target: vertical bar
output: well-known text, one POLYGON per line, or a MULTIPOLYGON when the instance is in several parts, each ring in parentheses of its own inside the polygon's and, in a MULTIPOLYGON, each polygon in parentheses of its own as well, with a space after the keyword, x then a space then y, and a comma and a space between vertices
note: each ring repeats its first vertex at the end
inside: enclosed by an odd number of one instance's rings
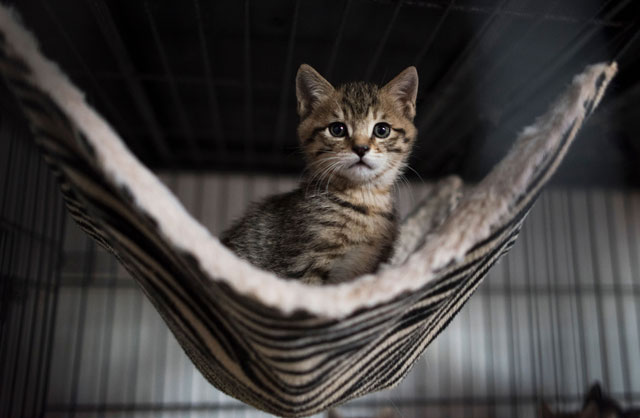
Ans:
MULTIPOLYGON (((441 95, 443 85, 448 85, 465 70, 469 62, 469 58, 474 52, 478 46, 482 38, 497 19, 501 10, 503 9, 508 0, 500 0, 494 8, 492 12, 472 39, 463 50, 456 58, 454 62, 440 79, 434 88, 433 96, 441 95)), ((424 129, 430 123, 447 101, 439 99, 440 100, 432 100, 428 112, 422 114, 423 116, 415 123, 419 130, 424 129)))
POLYGON ((559 196, 559 203, 561 214, 560 226, 564 238, 563 240, 565 255, 568 259, 566 263, 567 265, 567 279, 569 291, 569 304, 573 353, 576 381, 576 390, 580 390, 583 382, 586 378, 587 369, 585 352, 583 329, 581 329, 582 313, 580 304, 582 303, 580 298, 578 297, 579 285, 576 277, 578 273, 574 260, 576 251, 572 245, 572 234, 570 222, 571 215, 569 211, 569 191, 565 190, 559 196))
MULTIPOLYGON (((545 20, 546 14, 540 14, 532 24, 527 27, 526 32, 522 35, 510 45, 508 47, 507 51, 502 53, 497 59, 490 63, 491 66, 482 73, 478 74, 479 78, 475 84, 482 91, 486 91, 487 86, 491 84, 489 80, 493 71, 503 65, 512 56, 514 51, 518 51, 522 49, 521 42, 545 20)), ((458 102, 457 107, 459 112, 447 112, 443 117, 438 119, 438 125, 432 128, 436 128, 430 131, 430 136, 434 138, 439 138, 446 129, 457 122, 460 117, 461 110, 463 113, 466 105, 472 103, 477 94, 464 94, 463 99, 458 102)), ((463 130, 454 137, 449 137, 448 144, 452 145, 439 148, 436 154, 429 156, 429 159, 424 161, 422 165, 427 166, 433 162, 438 160, 442 155, 456 145, 460 145, 462 139, 471 133, 477 124, 469 123, 463 130)), ((554 0, 548 8, 549 13, 553 10, 557 2, 554 0)), ((441 21, 437 23, 440 25, 441 21)))
POLYGON ((217 202, 218 202, 216 213, 218 219, 217 223, 218 227, 222 231, 229 227, 228 221, 232 214, 230 214, 228 209, 229 191, 229 175, 220 176, 220 184, 217 202))
POLYGON ((576 209, 573 203, 573 200, 569 194, 566 200, 568 217, 569 237, 572 259, 571 257, 572 268, 574 273, 573 278, 575 289, 575 296, 577 300, 576 305, 576 316, 577 316, 580 347, 581 366, 584 374, 583 382, 586 382, 589 376, 588 371, 587 355, 586 350, 586 343, 583 305, 584 301, 583 292, 583 287, 578 278, 580 271, 578 267, 580 263, 577 247, 578 238, 577 234, 578 228, 576 224, 576 209))
MULTIPOLYGON (((21 325, 19 317, 15 318, 11 306, 12 302, 10 294, 7 294, 7 316, 5 320, 8 325, 3 328, 3 333, 0 337, 0 341, 4 342, 0 346, 0 359, 6 359, 6 363, 0 364, 0 376, 7 376, 10 383, 8 383, 10 399, 5 406, 7 412, 2 415, 11 416, 12 403, 17 394, 13 392, 18 365, 17 357, 22 331, 21 327, 17 327, 16 323, 21 325), (12 357, 9 361, 9 356, 12 352, 13 335, 16 335, 16 350, 12 357), (11 334, 12 329, 17 331, 11 334)), ((13 252, 9 262, 9 275, 14 287, 18 288, 23 287, 25 291, 29 287, 26 282, 27 278, 20 278, 20 271, 25 263, 25 259, 21 257, 20 251, 23 243, 29 238, 28 235, 23 233, 23 235, 15 239, 15 243, 10 250, 13 252)), ((12 208, 13 216, 7 216, 8 219, 21 219, 15 223, 23 226, 28 216, 26 209, 28 193, 22 193, 22 199, 14 198, 12 208)), ((32 158, 28 151, 28 143, 22 144, 23 156, 18 161, 25 161, 24 164, 20 164, 25 170, 17 170, 18 173, 24 173, 25 177, 25 184, 29 185, 31 178, 31 168, 32 158)), ((14 130, 13 135, 17 135, 18 131, 14 130)), ((15 236, 20 232, 13 232, 15 236)), ((25 269, 29 269, 28 264, 25 269)))
POLYGON ((530 368, 532 375, 533 389, 534 387, 533 399, 540 400, 539 391, 540 384, 543 380, 541 361, 540 332, 537 322, 538 315, 537 302, 537 298, 533 291, 531 279, 533 269, 534 255, 530 234, 524 234, 521 241, 526 259, 524 273, 524 286, 527 297, 525 299, 527 303, 526 310, 527 314, 529 335, 532 351, 530 368))
POLYGON ((346 26, 348 18, 349 12, 353 3, 353 0, 346 0, 345 5, 341 17, 337 33, 334 43, 332 47, 325 71, 325 77, 329 80, 332 78, 333 72, 337 58, 337 55, 344 36, 344 33, 346 26))
MULTIPOLYGON (((511 91, 504 100, 507 104, 503 107, 508 110, 502 118, 507 118, 512 117, 515 112, 521 108, 520 104, 529 100, 539 92, 542 84, 553 74, 564 65, 598 32, 599 28, 589 28, 589 23, 596 18, 603 11, 604 11, 612 0, 607 0, 598 10, 595 15, 581 26, 574 37, 568 42, 559 53, 545 62, 542 66, 538 68, 520 85, 511 91)), ((605 19, 609 19, 619 13, 628 4, 630 0, 623 0, 605 15, 605 19)))
MULTIPOLYGON (((440 352, 440 364, 443 366, 439 368, 439 382, 446 392, 447 393, 451 393, 452 380, 451 375, 451 371, 452 369, 451 364, 452 350, 450 349, 451 345, 453 327, 449 326, 445 332, 443 332, 439 335, 440 341, 446 349, 440 352)), ((450 395, 441 407, 445 416, 451 416, 452 414, 453 405, 450 395)))
MULTIPOLYGON (((463 411, 463 417, 468 417, 473 415, 474 406, 473 397, 473 380, 474 370, 470 366, 469 368, 463 368, 463 373, 466 371, 467 376, 463 380, 463 395, 466 399, 470 399, 471 401, 465 403, 463 411)), ((472 339, 473 333, 471 325, 471 316, 472 304, 467 302, 464 320, 465 327, 461 327, 461 333, 467 337, 467 340, 463 347, 465 348, 464 353, 468 364, 472 364, 472 339)), ((461 363, 464 364, 464 357, 461 363)))
MULTIPOLYGON (((32 339, 34 331, 32 327, 25 327, 24 323, 26 314, 30 291, 30 277, 35 263, 31 262, 34 253, 34 249, 37 245, 35 236, 27 236, 25 230, 25 238, 29 243, 26 255, 27 264, 23 280, 24 294, 25 298, 21 305, 17 331, 17 336, 18 347, 22 347, 23 333, 27 332, 27 339, 32 339)), ((39 156, 35 153, 36 151, 30 143, 31 153, 30 158, 34 160, 35 168, 34 180, 25 182, 27 189, 23 191, 25 197, 23 207, 26 222, 25 228, 33 227, 36 221, 37 211, 37 206, 34 197, 39 195, 41 191, 41 175, 42 163, 38 164, 39 156), (29 197, 33 203, 28 214, 26 201, 29 197), (32 186, 35 191, 32 191, 32 186)), ((21 350, 16 350, 16 354, 11 388, 12 392, 17 383, 18 375, 20 368, 20 359, 24 352, 21 350)), ((44 247, 44 242, 41 247, 40 255, 38 265, 36 272, 41 272, 43 258, 42 254, 44 247)), ((13 396, 9 404, 9 416, 13 416, 12 412, 13 396)), ((28 380, 28 372, 24 375, 26 383, 28 380)), ((32 302, 36 305, 36 299, 32 302)))
POLYGON ((414 64, 418 67, 430 50, 444 22, 448 17, 453 8, 456 0, 450 0, 446 7, 445 11, 438 20, 436 25, 431 32, 424 45, 420 50, 414 59, 414 64))
POLYGON ((630 403, 631 401, 631 380, 630 371, 628 366, 631 362, 629 358, 628 348, 628 344, 623 335, 626 331, 626 317, 623 311, 624 301, 621 295, 621 274, 619 264, 617 258, 619 251, 618 243, 619 239, 615 231, 615 221, 613 217, 614 210, 612 204, 612 197, 610 192, 605 195, 606 213, 606 218, 600 221, 605 222, 608 235, 612 269, 614 286, 615 309, 616 315, 615 322, 618 328, 618 344, 620 360, 622 368, 622 372, 625 400, 630 403))
POLYGON ((602 288, 601 283, 600 265, 595 241, 595 234, 594 230, 595 220, 593 212, 593 199, 592 192, 588 192, 586 209, 588 222, 587 227, 590 244, 590 252, 591 266, 593 271, 596 303, 597 321, 597 325, 600 349, 600 360, 603 371, 603 383, 605 387, 610 387, 611 382, 608 361, 608 348, 605 333, 605 326, 603 314, 602 288))
POLYGON ((278 112, 275 135, 274 150, 279 151, 284 141, 287 118, 287 105, 290 92, 290 87, 292 83, 292 65, 295 42, 299 17, 300 4, 300 0, 295 0, 292 23, 289 37, 282 81, 281 86, 281 93, 278 112))
POLYGON ((397 2, 392 15, 380 41, 378 42, 378 46, 369 64, 364 76, 364 79, 368 81, 370 80, 375 69, 393 28, 394 28, 395 24, 401 8, 403 4, 403 0, 397 0, 397 2))
MULTIPOLYGON (((42 346, 39 352, 36 369, 37 373, 35 388, 34 407, 39 414, 44 414, 47 388, 48 374, 51 358, 52 340, 55 321, 57 297, 60 276, 61 258, 62 250, 60 249, 51 255, 50 269, 48 274, 50 278, 47 284, 46 291, 46 295, 43 309, 42 326, 42 336, 41 338, 42 346), (43 385, 44 390, 40 392, 40 385, 43 385), (39 399, 43 400, 41 403, 39 399)), ((57 227, 52 236, 55 242, 61 246, 63 233, 66 222, 66 214, 61 195, 58 191, 58 184, 55 178, 51 176, 50 181, 51 187, 55 192, 54 202, 55 207, 59 209, 56 217, 54 223, 57 227)))
POLYGON ((143 150, 139 140, 131 131, 123 116, 99 82, 76 47, 74 43, 55 13, 49 5, 47 1, 41 0, 40 3, 47 14, 58 30, 66 45, 75 57, 83 70, 86 73, 100 98, 105 105, 108 112, 113 115, 128 143, 133 145, 134 152, 143 150))
POLYGON ((177 84, 169 63, 168 58, 152 13, 150 9, 149 2, 145 0, 144 5, 144 9, 159 56, 164 73, 168 80, 169 84, 169 88, 180 126, 185 138, 188 148, 191 152, 190 156, 197 163, 201 163, 201 154, 198 150, 193 131, 178 91, 177 84))
POLYGON ((552 278, 558 279, 555 239, 552 231, 555 230, 553 223, 553 216, 550 206, 551 195, 547 192, 542 200, 542 204, 544 213, 543 220, 544 225, 543 232, 544 241, 547 243, 546 248, 547 269, 546 274, 547 285, 549 290, 547 300, 549 312, 549 319, 551 327, 551 340, 554 376, 555 386, 554 384, 556 404, 560 399, 560 387, 567 388, 563 381, 564 374, 560 369, 562 364, 559 360, 559 353, 558 342, 562 342, 561 337, 558 333, 558 324, 559 318, 557 296, 554 290, 558 288, 556 283, 552 283, 552 278))
POLYGON ((137 108, 149 129, 154 146, 157 150, 162 161, 167 162, 171 160, 171 154, 165 137, 158 123, 151 106, 138 79, 135 77, 135 70, 122 39, 118 31, 111 15, 108 7, 103 0, 86 0, 87 3, 104 38, 116 60, 137 108))
POLYGON ((628 242, 629 260, 632 277, 636 279, 632 281, 633 304, 635 309, 636 324, 637 328, 638 346, 640 346, 640 284, 640 263, 637 258, 637 255, 640 254, 640 247, 638 239, 638 233, 640 232, 637 227, 640 220, 640 207, 634 208, 633 201, 634 199, 633 194, 638 195, 637 191, 632 192, 626 192, 624 205, 627 236, 628 242), (633 213, 637 216, 632 217, 633 213))
MULTIPOLYGON (((0 221, 9 223, 6 211, 8 206, 8 202, 13 199, 8 199, 11 184, 9 180, 12 178, 9 174, 12 170, 15 160, 15 140, 12 139, 10 130, 9 128, 10 124, 5 122, 0 114, 0 138, 3 144, 7 143, 6 159, 6 163, 0 167, 6 167, 6 171, 4 170, 1 179, 3 186, 0 195, 0 221)), ((9 279, 6 278, 0 282, 0 316, 4 313, 9 314, 9 279)), ((8 244, 10 241, 10 233, 7 226, 7 229, 3 236, 5 244, 0 261, 0 268, 6 261, 7 265, 7 277, 12 273, 8 266, 14 258, 9 256, 13 246, 8 244)), ((0 322, 0 339, 5 335, 6 321, 0 322)), ((2 353, 2 349, 0 349, 0 361, 3 360, 2 353)), ((1 372, 0 376, 4 376, 1 372)))
MULTIPOLYGON (((51 278, 51 270, 53 266, 55 247, 47 245, 42 240, 40 256, 38 260, 37 274, 34 290, 34 300, 29 328, 31 332, 26 351, 27 355, 27 364, 25 374, 25 379, 21 409, 24 415, 27 406, 28 392, 31 386, 30 380, 32 361, 34 357, 35 335, 39 325, 41 330, 44 330, 43 326, 39 324, 38 317, 39 300, 43 285, 43 275, 47 274, 51 278), (46 259, 47 269, 43 268, 46 259)), ((43 238, 49 237, 48 230, 51 229, 50 234, 53 237, 55 233, 56 224, 49 221, 58 219, 58 213, 60 209, 59 205, 54 206, 53 216, 46 216, 46 212, 49 208, 45 205, 54 202, 56 190, 54 184, 49 180, 51 176, 49 172, 43 172, 45 193, 45 198, 41 205, 41 216, 44 220, 42 226, 43 238)), ((42 160, 38 165, 38 167, 44 166, 42 160)), ((32 225, 35 225, 35 219, 32 219, 32 225)))
MULTIPOLYGON (((132 347, 133 359, 130 371, 131 371, 129 378, 127 382, 129 386, 127 393, 130 394, 130 404, 135 405, 137 394, 137 375, 139 358, 140 338, 140 332, 136 332, 132 327, 133 337, 133 342, 132 347)), ((142 290, 138 287, 136 287, 137 293, 136 291, 137 298, 134 308, 133 316, 132 320, 134 324, 141 324, 142 316, 142 308, 144 301, 144 295, 142 290)), ((127 417, 134 418, 136 413, 132 410, 126 414, 127 417)))
POLYGON ((494 351, 493 342, 494 336, 493 327, 491 322, 492 314, 492 292, 487 291, 484 298, 484 317, 483 315, 484 322, 483 331, 489 335, 486 338, 486 350, 487 356, 486 360, 487 388, 486 396, 487 398, 487 416, 496 416, 495 376, 493 372, 494 368, 494 351))
POLYGON ((636 28, 634 33, 618 52, 614 56, 611 61, 619 61, 621 57, 625 55, 629 50, 630 46, 637 41, 640 37, 640 18, 638 18, 629 26, 636 28))
POLYGON ((167 354, 167 346, 169 334, 166 325, 162 319, 157 319, 156 322, 157 329, 155 350, 156 354, 155 362, 154 385, 155 390, 152 395, 152 402, 160 404, 163 403, 164 397, 164 390, 166 382, 167 354))
POLYGON ((196 24, 198 31, 199 43, 207 86, 207 90, 211 112, 213 129, 216 133, 215 138, 218 150, 223 156, 227 153, 224 132, 217 95, 216 89, 213 81, 213 77, 207 43, 202 20, 202 12, 200 6, 200 0, 194 0, 194 4, 196 19, 196 24))
POLYGON ((507 313, 506 324, 506 330, 509 340, 508 346, 509 390, 509 403, 511 416, 520 416, 518 397, 518 382, 516 377, 515 362, 515 352, 520 350, 515 348, 518 342, 514 335, 516 332, 513 319, 514 313, 513 305, 515 296, 513 290, 510 277, 512 272, 511 265, 512 257, 507 256, 502 264, 503 266, 505 278, 505 292, 508 300, 506 304, 507 313))
POLYGON ((71 370, 71 396, 69 408, 69 416, 72 418, 76 416, 77 399, 79 384, 80 369, 82 364, 85 328, 86 328, 86 313, 87 309, 89 284, 95 271, 96 245, 94 239, 87 239, 86 254, 84 269, 84 276, 82 281, 81 288, 78 312, 78 322, 73 343, 74 351, 74 355, 73 364, 71 370))
MULTIPOLYGON (((57 315, 59 295, 60 291, 61 274, 60 269, 62 265, 60 253, 56 260, 56 264, 54 270, 54 279, 52 305, 52 311, 49 317, 49 323, 47 336, 48 340, 46 346, 46 353, 43 358, 44 362, 44 372, 42 378, 38 380, 43 384, 42 396, 40 402, 40 411, 42 411, 40 418, 44 417, 44 413, 47 399, 53 352, 53 345, 55 330, 55 323, 57 315)), ((60 241, 62 240, 62 233, 64 230, 66 219, 65 215, 63 212, 58 236, 60 241)), ((59 203, 62 204, 61 197, 59 203)))
POLYGON ((100 375, 101 377, 100 388, 98 397, 99 403, 96 416, 101 417, 105 416, 107 404, 107 394, 109 383, 109 378, 111 350, 114 327, 115 303, 117 264, 115 257, 111 256, 109 272, 110 276, 108 280, 107 289, 107 299, 105 309, 106 322, 103 331, 103 340, 101 345, 103 348, 103 355, 100 375))
POLYGON ((11 129, 12 124, 8 123, 8 117, 0 115, 0 138, 2 138, 3 142, 7 144, 7 150, 3 157, 3 163, 0 167, 6 167, 3 170, 1 180, 3 184, 0 195, 0 216, 2 216, 2 220, 7 220, 5 210, 9 203, 8 195, 12 170, 12 165, 16 163, 13 157, 16 148, 15 139, 12 138, 12 134, 16 134, 11 129))
POLYGON ((253 161, 254 148, 253 125, 253 91, 251 65, 251 36, 250 25, 251 21, 250 16, 250 0, 244 0, 244 14, 243 29, 244 45, 243 49, 244 65, 244 111, 245 115, 244 132, 245 142, 247 146, 246 152, 248 161, 253 161))

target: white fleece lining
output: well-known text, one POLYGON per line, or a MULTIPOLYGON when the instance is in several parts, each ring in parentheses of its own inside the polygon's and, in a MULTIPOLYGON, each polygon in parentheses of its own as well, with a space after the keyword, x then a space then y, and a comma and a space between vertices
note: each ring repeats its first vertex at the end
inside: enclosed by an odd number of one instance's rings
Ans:
POLYGON ((617 71, 616 63, 591 65, 580 75, 576 76, 568 90, 548 112, 520 134, 512 150, 491 172, 484 180, 466 194, 456 209, 428 242, 402 265, 346 283, 317 287, 283 279, 259 269, 239 258, 190 215, 172 193, 144 166, 133 156, 110 126, 85 102, 83 93, 73 85, 56 64, 43 57, 33 36, 19 24, 19 20, 12 11, 0 5, 0 26, 13 53, 21 57, 32 70, 31 80, 54 100, 85 136, 95 150, 99 168, 117 187, 126 186, 132 193, 135 204, 157 221, 160 234, 177 249, 193 254, 209 277, 226 283, 236 292, 286 313, 301 310, 324 317, 340 318, 360 309, 390 300, 402 293, 420 288, 434 277, 434 271, 454 260, 460 260, 473 245, 489 235, 492 228, 509 215, 510 203, 523 193, 536 167, 549 152, 555 148, 572 122, 581 117, 583 101, 596 95, 596 78, 605 73, 605 86, 617 71))

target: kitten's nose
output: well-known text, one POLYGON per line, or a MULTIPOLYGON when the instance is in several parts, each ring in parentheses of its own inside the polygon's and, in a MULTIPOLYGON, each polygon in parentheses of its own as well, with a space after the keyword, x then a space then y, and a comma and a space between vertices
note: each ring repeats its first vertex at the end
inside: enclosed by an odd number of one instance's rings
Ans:
POLYGON ((365 145, 353 145, 352 149, 359 157, 363 157, 369 150, 369 146, 365 145))

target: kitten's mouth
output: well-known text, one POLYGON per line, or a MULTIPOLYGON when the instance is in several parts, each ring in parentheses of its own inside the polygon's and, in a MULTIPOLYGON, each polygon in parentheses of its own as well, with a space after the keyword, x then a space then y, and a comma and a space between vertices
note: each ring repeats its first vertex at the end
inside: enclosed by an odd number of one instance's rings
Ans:
POLYGON ((349 167, 349 168, 360 167, 371 169, 373 168, 363 160, 360 160, 358 161, 349 167))

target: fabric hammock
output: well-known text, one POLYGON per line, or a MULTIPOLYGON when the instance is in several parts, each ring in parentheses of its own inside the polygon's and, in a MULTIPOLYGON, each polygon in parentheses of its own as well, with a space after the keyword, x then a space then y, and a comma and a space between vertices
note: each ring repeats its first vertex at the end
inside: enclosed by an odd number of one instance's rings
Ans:
POLYGON ((194 364, 215 387, 257 408, 283 416, 310 415, 359 396, 395 385, 405 376, 431 341, 444 329, 476 289, 492 265, 511 247, 527 214, 540 191, 560 163, 581 125, 599 102, 616 69, 616 63, 591 65, 578 75, 552 107, 532 125, 522 131, 508 155, 478 185, 463 188, 458 178, 448 178, 437 184, 402 225, 393 260, 376 274, 338 285, 315 287, 276 277, 236 257, 191 216, 161 182, 129 152, 112 128, 84 102, 84 97, 55 64, 42 56, 34 38, 19 24, 13 13, 0 5, 0 72, 17 98, 41 150, 60 183, 68 209, 80 226, 124 265, 146 293, 194 364))

